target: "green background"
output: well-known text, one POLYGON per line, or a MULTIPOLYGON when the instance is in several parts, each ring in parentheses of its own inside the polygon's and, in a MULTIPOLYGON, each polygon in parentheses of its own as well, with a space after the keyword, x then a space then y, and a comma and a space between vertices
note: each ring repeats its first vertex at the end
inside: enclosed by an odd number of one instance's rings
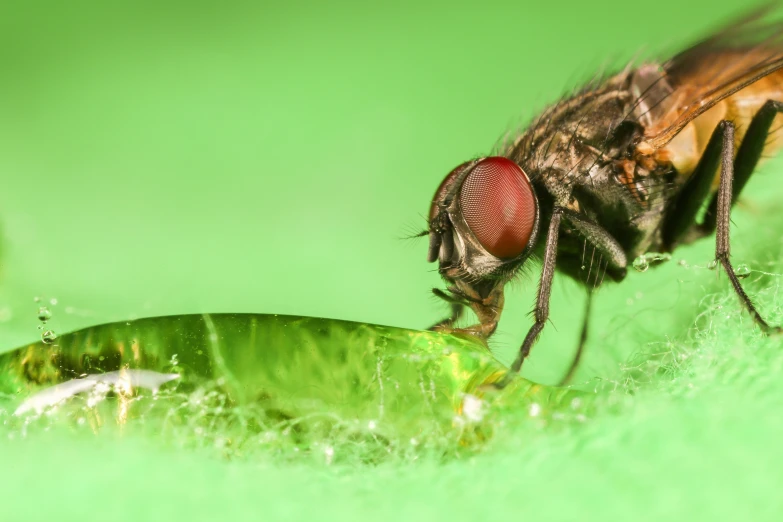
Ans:
MULTIPOLYGON (((0 8, 0 352, 38 338, 35 296, 57 300, 51 325, 58 332, 131 317, 204 312, 256 312, 322 316, 413 328, 427 327, 447 311, 428 292, 441 281, 426 261, 426 240, 399 239, 422 229, 430 197, 447 172, 465 159, 488 152, 497 139, 603 67, 614 68, 637 56, 667 56, 738 11, 732 2, 658 0, 654 3, 611 0, 598 4, 575 2, 390 3, 336 2, 5 2, 0 8)), ((751 443, 761 448, 781 426, 764 406, 738 399, 731 383, 698 401, 668 411, 653 397, 633 419, 609 419, 585 433, 542 435, 534 452, 521 440, 508 440, 472 461, 337 472, 311 467, 260 468, 251 462, 228 463, 180 453, 170 454, 139 440, 121 446, 84 440, 37 439, 2 450, 1 497, 16 500, 4 509, 20 510, 45 493, 57 500, 41 512, 92 515, 110 507, 117 516, 248 518, 396 517, 533 516, 635 513, 662 516, 683 510, 695 516, 743 509, 752 497, 727 497, 729 478, 756 492, 744 478, 781 459, 758 451, 726 467, 711 458, 751 443), (745 415, 759 422, 714 439, 715 430, 737 422, 709 414, 716 398, 740 400, 745 415), (664 408, 665 420, 647 413, 664 408), (693 444, 709 448, 693 457, 693 444)), ((711 325, 726 322, 755 335, 724 281, 706 268, 714 244, 707 240, 676 252, 691 268, 672 262, 600 291, 589 349, 577 380, 621 381, 635 354, 720 335, 711 325)), ((745 202, 734 215, 734 260, 773 273, 780 255, 781 218, 775 217, 781 192, 773 175, 783 164, 774 159, 750 182, 745 202)), ((544 382, 555 382, 569 364, 581 320, 583 296, 573 283, 557 281, 550 324, 525 367, 525 376, 544 382)), ((530 323, 535 277, 514 286, 492 349, 508 362, 530 323)), ((751 289, 767 288, 761 304, 773 314, 778 278, 750 278, 751 289)), ((780 484, 780 474, 763 475, 765 484, 780 484)))

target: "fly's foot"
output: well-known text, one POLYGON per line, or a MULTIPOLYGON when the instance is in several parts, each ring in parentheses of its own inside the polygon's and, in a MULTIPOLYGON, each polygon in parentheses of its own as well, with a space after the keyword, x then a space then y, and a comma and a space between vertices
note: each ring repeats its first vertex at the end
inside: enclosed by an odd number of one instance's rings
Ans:
POLYGON ((475 342, 477 340, 486 347, 486 340, 488 336, 484 332, 484 328, 480 324, 465 328, 456 328, 451 325, 441 323, 430 328, 430 330, 446 334, 469 339, 470 340, 475 342))

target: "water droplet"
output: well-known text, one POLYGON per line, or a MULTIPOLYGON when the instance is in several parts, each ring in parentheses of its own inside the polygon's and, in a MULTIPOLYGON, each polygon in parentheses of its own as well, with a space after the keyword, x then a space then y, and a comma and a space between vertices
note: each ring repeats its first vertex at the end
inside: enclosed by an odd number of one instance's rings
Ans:
POLYGON ((50 300, 50 304, 54 306, 56 306, 58 303, 58 299, 56 298, 51 298, 50 300))
POLYGON ((707 268, 711 270, 715 269, 716 268, 718 263, 717 260, 713 260, 707 264, 707 268))
POLYGON ((644 255, 638 257, 634 260, 632 264, 634 268, 639 272, 645 272, 649 267, 649 263, 644 255))
POLYGON ((637 271, 642 272, 646 271, 650 266, 652 264, 657 264, 671 260, 671 254, 667 253, 659 253, 651 252, 638 256, 633 262, 633 266, 637 271))
POLYGON ((34 302, 39 303, 41 300, 41 298, 37 296, 34 297, 34 302))
POLYGON ((52 315, 51 311, 45 306, 41 306, 38 310, 38 314, 37 315, 39 320, 44 323, 51 319, 52 315))
POLYGON ((45 344, 53 344, 54 342, 57 338, 57 336, 54 331, 50 330, 45 330, 41 335, 42 342, 45 344))
POLYGON ((735 270, 735 274, 738 278, 743 279, 747 277, 751 274, 751 270, 748 265, 744 264, 741 264, 736 266, 735 270))

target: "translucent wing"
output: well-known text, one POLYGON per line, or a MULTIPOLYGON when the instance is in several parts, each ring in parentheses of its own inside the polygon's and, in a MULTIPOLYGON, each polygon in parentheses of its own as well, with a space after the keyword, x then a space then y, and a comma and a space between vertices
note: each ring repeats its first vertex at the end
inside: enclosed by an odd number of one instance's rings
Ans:
POLYGON ((654 72, 641 68, 635 82, 639 95, 637 102, 637 113, 642 120, 646 120, 646 142, 654 149, 661 148, 674 138, 686 125, 721 101, 783 68, 783 21, 770 19, 773 9, 773 5, 767 5, 734 22, 703 41, 675 56, 663 65, 663 71, 654 72))

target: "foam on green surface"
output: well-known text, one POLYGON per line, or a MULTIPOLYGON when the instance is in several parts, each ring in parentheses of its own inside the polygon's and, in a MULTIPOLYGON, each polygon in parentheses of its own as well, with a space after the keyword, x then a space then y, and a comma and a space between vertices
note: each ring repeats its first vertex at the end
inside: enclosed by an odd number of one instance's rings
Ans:
MULTIPOLYGON (((706 307, 689 337, 654 345, 656 353, 642 357, 618 382, 602 382, 596 395, 588 395, 591 415, 574 415, 572 402, 562 405, 560 414, 539 418, 537 407, 509 405, 491 420, 499 428, 479 453, 438 456, 424 452, 373 464, 331 462, 327 457, 274 463, 260 455, 218 457, 214 452, 162 443, 166 437, 132 430, 114 430, 95 435, 74 430, 40 431, 5 441, 0 448, 0 460, 7 471, 2 482, 5 508, 25 517, 84 514, 88 520, 108 511, 125 520, 149 518, 258 520, 305 519, 474 519, 498 514, 523 518, 597 520, 625 516, 638 520, 681 519, 775 519, 782 505, 776 489, 783 476, 783 452, 778 441, 783 429, 782 339, 763 337, 740 310, 733 295, 726 291, 706 307), (47 498, 47 503, 30 502, 37 494, 47 498)), ((755 298, 774 319, 780 316, 777 284, 760 285, 751 278, 747 282, 755 298)))

